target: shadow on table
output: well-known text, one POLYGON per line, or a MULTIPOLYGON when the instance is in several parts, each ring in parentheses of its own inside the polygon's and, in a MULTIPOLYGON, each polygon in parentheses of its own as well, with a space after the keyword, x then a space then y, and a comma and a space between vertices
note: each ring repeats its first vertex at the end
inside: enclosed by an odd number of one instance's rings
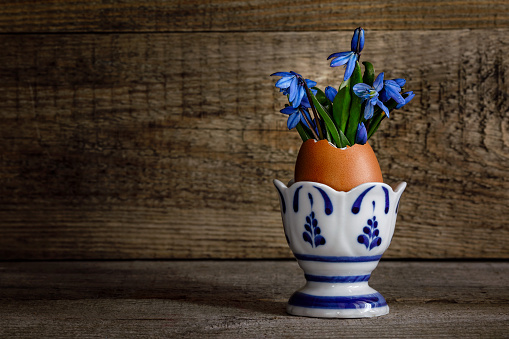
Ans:
POLYGON ((304 281, 294 262, 235 262, 207 261, 199 262, 172 261, 90 262, 48 262, 41 264, 36 262, 14 263, 4 263, 2 269, 5 279, 0 280, 0 289, 6 292, 2 299, 23 300, 70 300, 93 299, 147 299, 170 300, 178 302, 234 309, 239 311, 260 312, 272 315, 286 315, 286 301, 296 288, 304 281), (267 275, 266 265, 277 265, 276 269, 272 268, 268 270, 277 274, 267 275), (295 270, 295 275, 288 274, 288 270, 295 270), (283 273, 277 275, 278 270, 283 273))

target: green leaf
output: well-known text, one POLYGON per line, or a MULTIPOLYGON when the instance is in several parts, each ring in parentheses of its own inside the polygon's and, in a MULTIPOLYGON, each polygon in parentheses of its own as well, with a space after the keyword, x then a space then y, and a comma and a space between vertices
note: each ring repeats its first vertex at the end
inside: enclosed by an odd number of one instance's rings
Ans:
POLYGON ((317 112, 320 116, 325 124, 326 127, 332 138, 335 145, 341 147, 345 147, 347 145, 343 146, 342 146, 341 139, 339 135, 339 133, 334 123, 331 118, 323 107, 313 93, 311 93, 311 96, 312 102, 315 107, 317 112))
POLYGON ((350 88, 350 78, 347 80, 342 82, 339 88, 338 93, 334 99, 333 104, 333 114, 334 120, 338 130, 345 132, 349 114, 350 108, 351 99, 350 88))
POLYGON ((328 128, 324 128, 323 123, 322 126, 322 131, 324 131, 325 137, 326 140, 327 138, 327 141, 334 144, 334 143, 331 137, 331 133, 329 132, 328 128))
POLYGON ((373 65, 369 62, 366 62, 366 61, 362 63, 365 67, 365 69, 363 77, 363 83, 367 84, 368 85, 373 86, 373 85, 375 78, 375 73, 373 65))
POLYGON ((356 95, 353 91, 353 87, 358 83, 362 83, 362 75, 360 66, 357 61, 355 68, 350 79, 350 91, 351 99, 350 112, 346 130, 345 135, 354 145, 357 131, 358 125, 361 119, 361 115, 362 99, 356 95))
POLYGON ((313 137, 311 134, 310 129, 305 126, 304 126, 302 122, 299 122, 296 127, 297 130, 303 142, 304 142, 310 139, 313 139, 313 137))
POLYGON ((331 117, 331 112, 332 114, 331 110, 332 106, 330 100, 328 99, 323 91, 316 87, 314 87, 311 89, 317 90, 316 98, 324 108, 331 117))
POLYGON ((341 142, 339 147, 343 148, 344 147, 348 146, 352 146, 352 145, 341 130, 337 131, 339 132, 340 140, 341 142))

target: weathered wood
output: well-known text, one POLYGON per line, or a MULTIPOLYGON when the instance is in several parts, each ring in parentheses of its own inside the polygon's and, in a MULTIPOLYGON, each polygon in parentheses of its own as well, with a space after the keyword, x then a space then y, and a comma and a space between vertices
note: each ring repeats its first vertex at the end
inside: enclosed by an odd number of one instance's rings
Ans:
MULTIPOLYGON (((318 81, 319 85, 338 84, 343 71, 329 68, 325 57, 350 43, 350 32, 306 33, 230 33, 67 35, 0 35, 0 94, 2 101, 0 132, 0 259, 114 258, 261 258, 290 257, 281 226, 277 195, 271 183, 272 179, 290 180, 299 144, 297 134, 285 132, 285 118, 277 112, 285 102, 267 75, 275 71, 294 70, 318 81)), ((404 77, 417 96, 405 110, 393 113, 372 141, 388 184, 404 180, 410 183, 402 198, 395 236, 387 257, 442 258, 509 258, 509 221, 506 217, 509 207, 509 138, 507 38, 508 30, 369 32, 363 56, 389 77, 404 77)))
POLYGON ((269 0, 239 1, 211 0, 176 1, 158 0, 141 2, 134 0, 110 1, 106 2, 74 1, 4 1, 0 9, 0 32, 178 32, 201 31, 274 31, 289 30, 296 31, 351 30, 360 25, 369 29, 400 30, 434 29, 495 28, 509 28, 509 6, 506 0, 473 1, 451 0, 416 1, 392 0, 359 2, 354 0, 340 1, 319 1, 299 0, 295 1, 269 0))
POLYGON ((379 318, 334 320, 293 317, 285 313, 286 302, 290 295, 304 283, 303 275, 296 262, 282 261, 227 261, 125 262, 50 262, 0 263, 0 336, 12 338, 25 337, 132 337, 136 336, 192 338, 218 336, 225 338, 254 337, 308 337, 311 332, 322 337, 372 337, 383 338, 436 337, 505 337, 509 328, 509 291, 507 287, 509 262, 406 262, 382 261, 370 280, 370 284, 384 295, 390 305, 390 314, 379 318))

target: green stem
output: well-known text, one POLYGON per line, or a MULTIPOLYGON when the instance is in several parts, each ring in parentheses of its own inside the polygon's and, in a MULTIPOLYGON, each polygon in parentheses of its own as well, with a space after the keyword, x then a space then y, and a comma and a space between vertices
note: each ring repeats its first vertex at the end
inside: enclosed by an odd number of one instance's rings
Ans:
POLYGON ((311 131, 316 141, 320 140, 316 134, 316 133, 313 128, 311 123, 308 119, 306 113, 305 115, 305 111, 301 108, 300 107, 300 111, 306 122, 310 128, 311 131))
POLYGON ((323 134, 319 121, 318 114, 314 105, 309 87, 308 87, 306 82, 305 80, 301 78, 302 81, 305 89, 308 100, 312 109, 318 130, 320 139, 318 140, 323 140, 324 138, 323 134))
POLYGON ((368 132, 367 139, 369 140, 371 137, 377 130, 380 125, 381 121, 386 117, 385 112, 381 111, 377 113, 379 114, 374 114, 373 118, 369 120, 369 127, 366 127, 366 128, 368 132))

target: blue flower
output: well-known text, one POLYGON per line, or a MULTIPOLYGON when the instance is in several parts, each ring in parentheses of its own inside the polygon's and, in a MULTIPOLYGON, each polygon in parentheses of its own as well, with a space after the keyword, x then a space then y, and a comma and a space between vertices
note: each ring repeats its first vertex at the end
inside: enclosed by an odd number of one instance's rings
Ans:
POLYGON ((352 74, 355 67, 357 61, 364 46, 364 30, 360 27, 355 30, 351 43, 351 51, 345 52, 334 53, 329 56, 327 60, 333 58, 330 64, 331 67, 341 66, 346 64, 346 68, 344 76, 345 81, 349 79, 352 74))
POLYGON ((410 92, 405 92, 404 95, 407 95, 404 100, 405 100, 405 103, 403 104, 398 104, 396 107, 396 109, 400 109, 401 108, 410 102, 415 96, 416 95, 412 92, 414 91, 408 91, 410 92))
POLYGON ((391 98, 395 100, 398 104, 404 104, 405 100, 400 93, 401 89, 404 85, 406 80, 398 78, 400 79, 386 80, 385 79, 383 88, 380 93, 380 100, 383 102, 388 102, 391 98))
POLYGON ((332 102, 333 102, 335 97, 337 94, 338 93, 336 89, 330 86, 327 86, 325 89, 325 94, 328 99, 332 102))
MULTIPOLYGON (((314 87, 317 83, 311 80, 307 79, 303 79, 301 75, 292 71, 290 72, 277 72, 270 75, 273 76, 281 76, 282 78, 277 81, 275 85, 277 87, 285 94, 289 94, 289 102, 293 104, 291 105, 296 108, 300 106, 302 99, 306 93, 304 86, 304 80, 306 83, 308 88, 314 87)), ((315 94, 316 94, 316 90, 310 90, 315 94)))
POLYGON ((280 111, 281 113, 289 115, 287 122, 287 126, 289 130, 293 129, 297 126, 299 122, 302 122, 305 126, 309 128, 309 126, 306 121, 304 117, 302 112, 305 112, 306 116, 309 121, 311 121, 311 119, 309 115, 305 109, 301 107, 296 108, 292 106, 288 106, 281 110, 280 111))
POLYGON ((377 105, 386 113, 387 117, 389 117, 389 111, 387 107, 379 99, 379 93, 383 87, 383 80, 384 74, 382 71, 377 77, 374 82, 373 87, 363 83, 356 84, 353 88, 354 93, 359 97, 363 99, 363 101, 367 100, 365 107, 364 114, 364 119, 369 119, 373 116, 374 110, 374 106, 377 105))
POLYGON ((364 123, 361 122, 358 126, 357 132, 356 134, 355 143, 363 145, 364 144, 367 142, 367 131, 365 126, 364 123))

